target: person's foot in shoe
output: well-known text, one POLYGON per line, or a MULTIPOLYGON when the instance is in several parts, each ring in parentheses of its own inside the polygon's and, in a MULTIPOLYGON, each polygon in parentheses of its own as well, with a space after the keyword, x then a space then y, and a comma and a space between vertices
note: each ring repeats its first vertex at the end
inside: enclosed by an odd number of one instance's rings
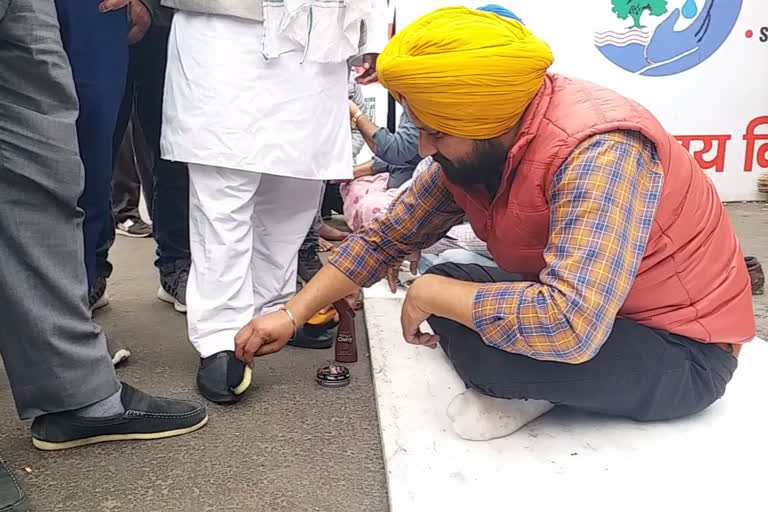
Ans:
POLYGON ((160 286, 157 293, 158 299, 173 305, 175 310, 180 313, 187 313, 186 294, 190 263, 182 260, 172 264, 166 265, 160 268, 160 286))
POLYGON ((117 342, 109 336, 106 336, 106 339, 108 351, 114 366, 117 366, 126 360, 132 355, 130 351, 121 344, 117 342))
POLYGON ((0 458, 0 511, 5 512, 26 512, 28 508, 27 498, 25 493, 16 479, 11 469, 8 468, 4 461, 0 458))
POLYGON ((318 245, 314 243, 312 249, 300 249, 298 261, 298 275, 303 282, 307 283, 319 272, 323 265, 317 251, 318 245))
POLYGON ((133 238, 144 238, 152 236, 153 231, 151 226, 138 217, 133 219, 128 219, 122 222, 116 224, 116 233, 125 236, 133 238))
POLYGON ((327 224, 322 223, 318 230, 318 235, 322 238, 326 240, 333 241, 344 241, 348 237, 350 233, 345 232, 335 228, 327 224))
POLYGON ((306 324, 299 328, 294 338, 288 342, 288 345, 299 348, 316 349, 326 349, 331 347, 334 341, 333 330, 338 324, 336 312, 334 308, 327 308, 312 317, 306 324))
POLYGON ((94 281, 89 293, 89 304, 91 311, 94 311, 102 308, 106 306, 110 303, 110 299, 106 291, 107 285, 107 278, 103 276, 97 276, 94 281))
POLYGON ((120 390, 112 396, 82 409, 39 416, 33 422, 31 428, 33 444, 36 448, 47 451, 68 449, 86 445, 111 441, 160 439, 187 434, 202 428, 207 422, 208 418, 205 406, 197 402, 154 397, 123 383, 120 390))
POLYGON ((205 358, 201 358, 197 379, 197 383, 199 391, 203 397, 212 402, 220 404, 229 404, 239 402, 250 386, 252 378, 252 372, 251 368, 235 357, 234 351, 222 351, 205 358))

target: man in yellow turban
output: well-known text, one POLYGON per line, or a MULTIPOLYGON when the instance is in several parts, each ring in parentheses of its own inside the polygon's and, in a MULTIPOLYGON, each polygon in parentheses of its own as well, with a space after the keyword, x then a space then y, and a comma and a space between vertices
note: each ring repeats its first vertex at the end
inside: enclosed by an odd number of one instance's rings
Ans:
POLYGON ((429 247, 466 217, 500 268, 454 264, 438 265, 414 281, 403 304, 401 323, 406 342, 433 347, 440 344, 469 389, 451 402, 447 412, 458 435, 470 439, 489 439, 509 434, 557 404, 644 421, 674 418, 699 412, 721 397, 736 367, 740 346, 755 336, 750 283, 740 246, 713 184, 687 152, 645 108, 621 95, 588 82, 546 73, 553 59, 549 48, 516 19, 497 9, 492 12, 457 7, 440 9, 421 18, 395 36, 378 59, 376 68, 380 81, 401 102, 420 131, 420 154, 437 162, 394 202, 387 213, 350 237, 312 281, 279 312, 254 319, 236 336, 237 355, 245 361, 281 350, 297 327, 324 306, 378 281, 407 256, 429 247), (435 334, 420 330, 426 320, 435 334))

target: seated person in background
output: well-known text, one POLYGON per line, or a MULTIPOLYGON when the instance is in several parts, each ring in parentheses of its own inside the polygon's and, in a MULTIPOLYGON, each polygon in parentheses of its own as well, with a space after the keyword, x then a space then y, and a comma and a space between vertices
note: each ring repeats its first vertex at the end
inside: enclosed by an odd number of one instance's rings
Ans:
POLYGON ((402 307, 401 325, 407 342, 435 348, 438 342, 468 388, 448 405, 448 415, 460 437, 479 440, 506 436, 557 405, 644 421, 679 418, 700 412, 722 397, 736 368, 741 347, 756 335, 750 281, 739 242, 715 187, 693 158, 646 108, 620 94, 588 82, 546 72, 554 60, 549 46, 509 16, 452 6, 427 14, 397 34, 378 58, 376 68, 380 82, 400 101, 420 131, 420 154, 433 156, 436 164, 416 178, 385 213, 348 238, 313 280, 285 305, 287 310, 253 318, 236 336, 236 355, 245 362, 280 350, 300 324, 323 307, 379 281, 406 256, 431 246, 466 217, 500 268, 451 264, 436 266, 410 286, 402 307), (420 331, 427 320, 435 334, 420 331))
MULTIPOLYGON (((338 184, 332 184, 325 183, 317 213, 312 225, 299 250, 298 267, 298 276, 304 282, 308 282, 321 268, 322 264, 318 252, 329 252, 334 246, 331 242, 344 240, 349 233, 337 229, 323 222, 322 213, 322 208, 326 195, 334 195, 337 191, 328 191, 329 187, 338 189, 338 184)), ((362 111, 367 112, 361 85, 356 82, 357 74, 353 68, 349 73, 348 86, 348 97, 351 103, 357 105, 362 111)), ((365 144, 362 134, 357 129, 352 129, 352 152, 353 160, 356 159, 365 144)))
POLYGON ((344 216, 347 223, 353 231, 357 231, 363 225, 386 210, 398 192, 398 188, 411 179, 415 168, 422 159, 418 154, 418 130, 403 112, 398 129, 394 134, 385 128, 377 127, 354 102, 350 102, 350 114, 353 126, 359 131, 374 154, 373 160, 355 167, 353 181, 342 184, 340 189, 343 202, 344 216))

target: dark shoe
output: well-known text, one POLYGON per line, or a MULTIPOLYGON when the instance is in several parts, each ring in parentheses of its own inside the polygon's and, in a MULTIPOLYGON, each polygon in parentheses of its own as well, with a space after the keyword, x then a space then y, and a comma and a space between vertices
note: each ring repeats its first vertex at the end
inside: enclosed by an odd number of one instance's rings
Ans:
POLYGON ((106 292, 107 285, 107 281, 106 277, 100 276, 95 279, 89 294, 89 305, 92 312, 106 306, 110 303, 110 299, 106 292))
POLYGON ((6 465, 4 461, 0 458, 0 512, 26 512, 28 509, 27 499, 25 494, 12 472, 6 465))
POLYGON ((751 279, 752 295, 763 295, 764 293, 765 276, 761 265, 756 257, 747 256, 749 257, 745 257, 745 262, 751 279))
POLYGON ((298 270, 298 274, 302 281, 306 283, 308 282, 319 272, 323 265, 316 250, 317 246, 315 245, 315 251, 309 251, 299 250, 298 270))
MULTIPOLYGON (((109 336, 106 336, 107 346, 109 354, 112 360, 114 366, 117 366, 126 360, 132 355, 130 351, 121 344, 117 342, 109 336)), ((1 508, 0 512, 2 512, 1 508)))
POLYGON ((234 351, 222 351, 201 360, 197 378, 198 389, 203 397, 212 402, 220 404, 227 404, 239 402, 251 384, 252 376, 252 369, 236 358, 234 351))
POLYGON ((151 226, 140 219, 128 219, 125 221, 116 224, 116 233, 125 236, 133 238, 146 238, 152 236, 153 231, 151 226))
POLYGON ((185 261, 181 261, 165 266, 160 269, 160 277, 161 285, 157 293, 158 299, 168 303, 172 304, 177 312, 183 313, 187 313, 186 298, 186 294, 189 271, 189 263, 185 261))
POLYGON ((299 348, 316 349, 327 349, 333 346, 334 337, 331 329, 329 325, 321 326, 317 326, 305 325, 298 330, 297 335, 294 339, 288 342, 288 345, 299 348))
POLYGON ((182 435, 195 431, 203 427, 208 421, 206 409, 201 403, 154 397, 123 383, 121 397, 125 412, 116 416, 101 418, 90 418, 78 416, 72 412, 49 414, 35 418, 31 428, 34 446, 42 450, 60 450, 109 441, 158 439, 182 435))

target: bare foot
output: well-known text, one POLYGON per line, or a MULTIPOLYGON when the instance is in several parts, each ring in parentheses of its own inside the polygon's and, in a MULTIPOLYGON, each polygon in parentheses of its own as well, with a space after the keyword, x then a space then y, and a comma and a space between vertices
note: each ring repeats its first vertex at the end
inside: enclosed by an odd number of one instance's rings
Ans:
POLYGON ((318 235, 326 240, 331 241, 342 241, 346 239, 349 235, 349 233, 344 232, 323 223, 318 230, 318 235))
POLYGON ((333 243, 323 238, 319 238, 318 243, 318 252, 329 252, 335 247, 333 243))

